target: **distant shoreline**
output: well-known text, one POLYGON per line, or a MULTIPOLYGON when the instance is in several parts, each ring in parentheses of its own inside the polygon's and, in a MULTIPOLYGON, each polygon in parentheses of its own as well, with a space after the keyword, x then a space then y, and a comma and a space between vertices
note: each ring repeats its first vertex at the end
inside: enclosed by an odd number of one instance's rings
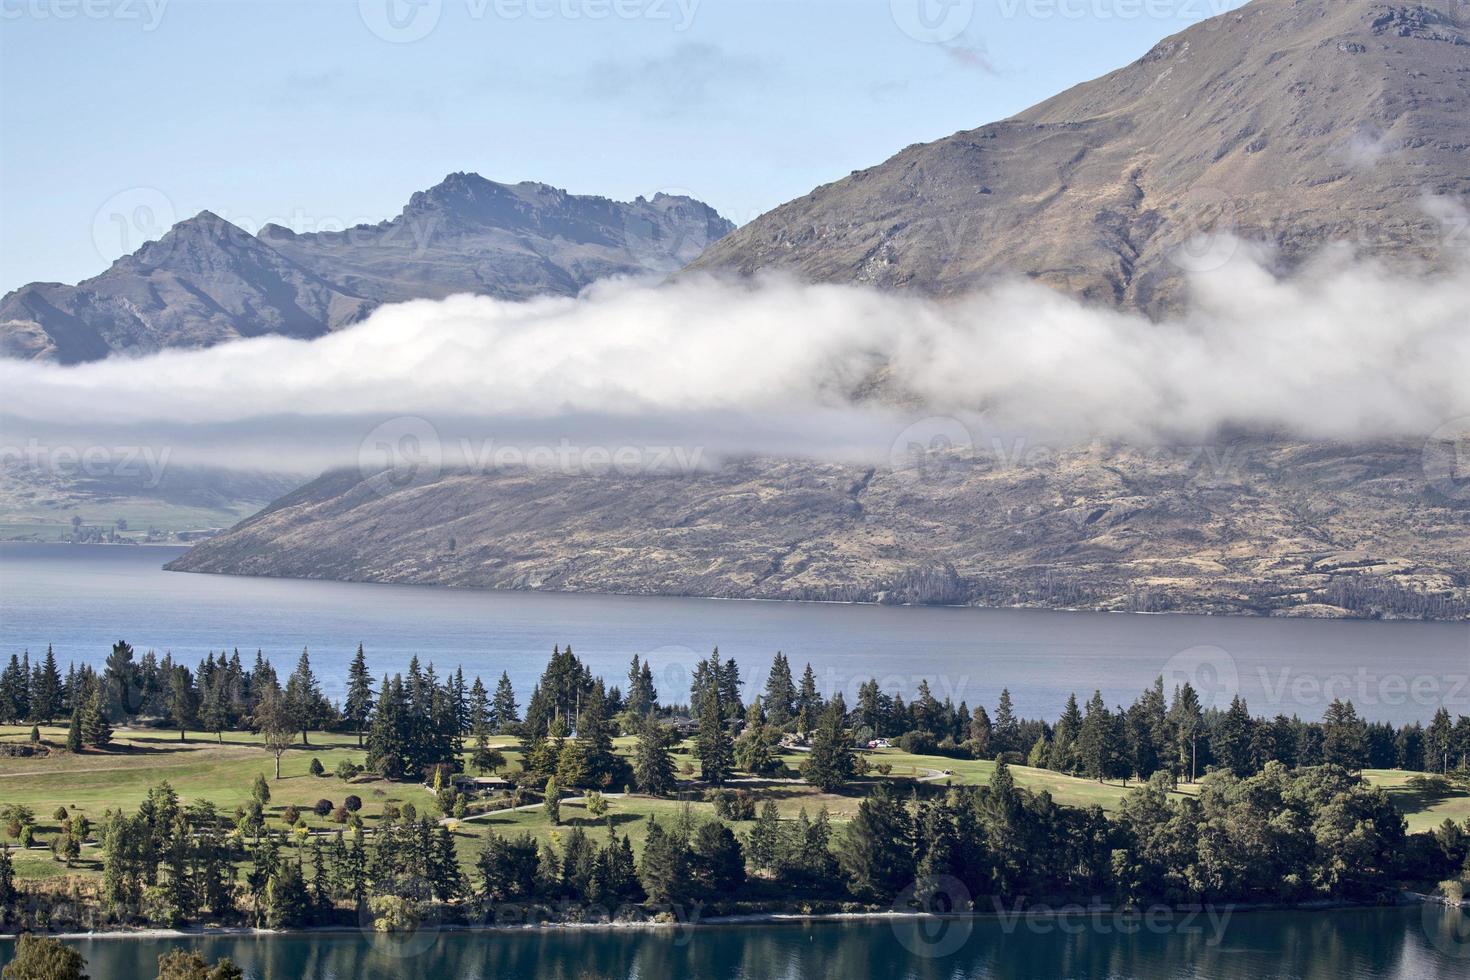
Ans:
MULTIPOLYGON (((1338 900, 1315 900, 1291 903, 1234 903, 1182 905, 1154 905, 1132 910, 1116 907, 1070 903, 1056 908, 1042 903, 1005 912, 937 913, 890 910, 815 913, 767 912, 736 913, 698 918, 693 921, 665 921, 639 920, 580 922, 547 921, 517 924, 446 924, 431 927, 434 933, 507 934, 554 931, 646 931, 659 932, 715 928, 780 926, 801 924, 884 923, 915 921, 1003 920, 1009 918, 1050 921, 1069 918, 1102 916, 1141 919, 1160 914, 1201 916, 1206 927, 1213 919, 1223 929, 1233 915, 1278 912, 1330 912, 1379 908, 1403 908, 1426 905, 1452 906, 1446 898, 1403 889, 1396 894, 1397 901, 1357 902, 1338 900)), ((390 941, 393 934, 375 932, 370 929, 333 925, 285 929, 230 927, 116 929, 91 932, 37 933, 62 941, 257 938, 304 936, 381 936, 390 941)), ((0 942, 15 942, 20 934, 2 933, 0 942)), ((1460 905, 1470 907, 1470 898, 1460 905)))

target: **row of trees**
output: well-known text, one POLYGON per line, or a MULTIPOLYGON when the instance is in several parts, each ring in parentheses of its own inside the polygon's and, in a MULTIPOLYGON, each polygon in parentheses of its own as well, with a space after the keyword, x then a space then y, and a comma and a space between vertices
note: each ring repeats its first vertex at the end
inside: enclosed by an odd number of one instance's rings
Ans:
MULTIPOLYGON (((206 801, 183 806, 165 783, 135 812, 109 811, 98 829, 104 876, 97 898, 101 921, 172 925, 203 921, 242 922, 282 929, 368 918, 380 929, 408 928, 426 917, 491 921, 538 902, 561 909, 647 907, 826 900, 884 906, 904 901, 929 910, 959 910, 990 897, 1010 904, 1046 896, 1127 904, 1375 899, 1402 881, 1463 871, 1470 848, 1470 822, 1408 839, 1403 818, 1383 793, 1337 765, 1291 771, 1274 762, 1252 777, 1214 772, 1194 795, 1177 795, 1162 772, 1129 794, 1111 819, 1098 807, 1072 808, 1018 787, 1002 759, 987 786, 940 789, 912 783, 907 795, 881 782, 862 800, 847 828, 835 831, 826 812, 784 820, 769 800, 743 836, 721 819, 699 820, 688 805, 673 821, 648 820, 641 855, 609 819, 605 836, 578 825, 544 840, 491 833, 467 875, 450 826, 408 811, 387 814, 370 834, 360 825, 329 835, 264 833, 221 816, 206 801)), ((8 850, 0 850, 0 902, 8 915, 17 899, 8 850)))

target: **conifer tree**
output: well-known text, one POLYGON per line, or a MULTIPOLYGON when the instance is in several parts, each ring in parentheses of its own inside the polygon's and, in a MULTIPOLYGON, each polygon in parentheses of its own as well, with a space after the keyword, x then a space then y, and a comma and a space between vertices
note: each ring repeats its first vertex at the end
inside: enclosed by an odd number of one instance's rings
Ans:
POLYGON ((356 733, 359 747, 363 746, 365 733, 371 716, 374 704, 374 695, 371 676, 366 665, 364 649, 361 642, 349 667, 347 695, 343 707, 344 716, 356 733))
POLYGON ((673 733, 664 726, 650 722, 639 733, 635 749, 634 770, 635 783, 640 792, 655 795, 667 795, 675 788, 675 766, 669 751, 669 743, 673 733))
POLYGON ((514 727, 520 724, 521 720, 512 685, 507 673, 503 672, 498 682, 492 705, 492 722, 494 731, 499 734, 510 734, 514 727))
POLYGON ((832 698, 823 712, 812 740, 811 750, 802 764, 801 773, 805 780, 827 792, 834 792, 847 783, 854 775, 855 759, 852 747, 844 729, 845 704, 839 692, 832 698))
POLYGON ((797 692, 788 660, 782 651, 778 651, 774 658, 764 691, 763 706, 767 714, 769 723, 778 728, 785 728, 795 717, 797 709, 797 692))
MULTIPOLYGON (((696 753, 700 761, 702 779, 714 786, 723 785, 733 771, 733 740, 726 725, 726 707, 722 697, 722 685, 716 680, 705 685, 699 716, 699 728, 696 747, 696 753)), ((718 679, 721 675, 721 664, 717 648, 708 663, 710 678, 718 679)))

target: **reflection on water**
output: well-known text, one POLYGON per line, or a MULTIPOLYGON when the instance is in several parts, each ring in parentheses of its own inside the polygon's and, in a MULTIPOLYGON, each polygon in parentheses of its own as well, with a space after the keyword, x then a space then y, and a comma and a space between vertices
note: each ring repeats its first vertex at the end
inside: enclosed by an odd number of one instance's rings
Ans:
MULTIPOLYGON (((1306 980, 1404 980, 1465 975, 1470 964, 1470 940, 1464 913, 1433 907, 1333 911, 1236 913, 1218 930, 1208 917, 1175 917, 1167 928, 1151 928, 1143 921, 987 917, 958 925, 907 920, 703 928, 684 935, 670 931, 593 930, 510 933, 445 933, 411 945, 413 955, 399 956, 369 936, 328 934, 186 940, 211 959, 228 954, 255 980, 337 980, 408 977, 525 980, 740 978, 991 978, 1025 980, 1048 977, 1249 980, 1284 977, 1306 980), (948 928, 961 928, 964 941, 953 944, 948 928)), ((152 977, 158 955, 179 941, 95 940, 76 944, 87 958, 92 977, 152 977)))

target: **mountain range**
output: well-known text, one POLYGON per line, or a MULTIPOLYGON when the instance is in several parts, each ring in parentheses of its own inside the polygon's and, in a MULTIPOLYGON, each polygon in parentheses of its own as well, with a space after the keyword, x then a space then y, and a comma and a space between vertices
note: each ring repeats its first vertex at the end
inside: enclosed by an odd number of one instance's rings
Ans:
POLYGON ((102 274, 77 284, 31 283, 0 299, 0 355, 75 363, 96 360, 115 354, 142 355, 168 348, 202 347, 267 333, 309 339, 357 322, 382 304, 468 292, 515 300, 541 295, 574 295, 585 285, 607 276, 664 274, 681 267, 734 226, 708 206, 690 198, 660 194, 626 203, 579 195, 538 183, 501 184, 471 173, 453 173, 432 188, 414 194, 397 218, 341 231, 298 234, 278 225, 265 225, 256 236, 207 210, 178 224, 160 238, 119 259, 102 274))
POLYGON ((1464 208, 1470 189, 1470 7, 1459 0, 1401 4, 1356 0, 1257 0, 1159 42, 1139 60, 1101 78, 1080 84, 1011 118, 902 150, 892 158, 782 205, 712 245, 692 269, 745 274, 778 269, 808 279, 953 295, 1011 276, 1025 276, 1089 301, 1163 315, 1184 307, 1189 272, 1210 270, 1228 258, 1232 237, 1268 244, 1282 273, 1329 243, 1343 242, 1397 266, 1434 269, 1464 260, 1470 241, 1464 208))
MULTIPOLYGON (((943 481, 915 480, 892 468, 753 457, 686 474, 592 475, 505 469, 450 472, 400 487, 359 470, 327 473, 171 564, 181 570, 504 588, 1273 614, 1462 617, 1470 615, 1470 506, 1425 477, 1421 443, 1311 444, 1276 433, 1220 437, 1232 467, 1199 467, 1192 457, 1113 445, 1060 449, 1044 463, 1013 465, 980 453, 948 459, 943 481)), ((1470 240, 1462 220, 1470 194, 1470 6, 1455 0, 1402 5, 1365 0, 1257 0, 1165 40, 1129 67, 1076 87, 1009 119, 915 147, 780 207, 714 242, 687 267, 694 272, 743 277, 766 272, 947 298, 1010 277, 1026 277, 1093 304, 1165 316, 1187 305, 1189 273, 1215 268, 1247 240, 1285 275, 1317 250, 1342 242, 1401 269, 1429 275, 1456 266, 1470 240)), ((368 283, 397 280, 352 249, 310 274, 367 303, 386 301, 368 283)), ((274 253, 304 269, 283 235, 263 235, 274 253)))

